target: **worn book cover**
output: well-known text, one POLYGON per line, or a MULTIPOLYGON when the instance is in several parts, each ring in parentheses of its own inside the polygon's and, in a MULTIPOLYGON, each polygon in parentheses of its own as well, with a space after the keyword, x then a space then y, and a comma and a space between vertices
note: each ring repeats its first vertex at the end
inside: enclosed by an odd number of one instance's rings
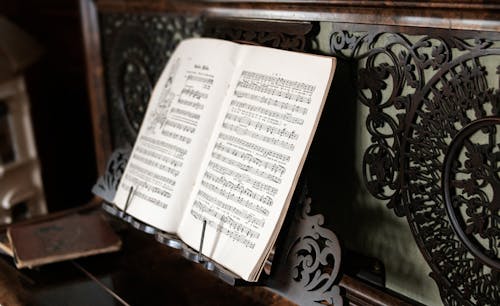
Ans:
POLYGON ((2 230, 1 232, 0 230, 0 252, 12 257, 14 256, 10 242, 8 239, 6 230, 2 230))
POLYGON ((32 224, 11 227, 6 231, 12 248, 17 268, 29 267, 29 268, 49 263, 115 251, 119 250, 121 246, 121 241, 119 237, 112 229, 110 225, 106 222, 101 214, 97 212, 87 214, 72 214, 55 219, 32 224))

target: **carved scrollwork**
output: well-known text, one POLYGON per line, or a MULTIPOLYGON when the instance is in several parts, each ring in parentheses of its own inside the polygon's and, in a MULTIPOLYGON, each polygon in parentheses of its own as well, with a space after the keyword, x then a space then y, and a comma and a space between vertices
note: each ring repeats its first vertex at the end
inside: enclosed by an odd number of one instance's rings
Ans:
POLYGON ((118 147, 133 144, 144 115, 151 92, 157 79, 176 46, 182 39, 199 35, 202 25, 201 19, 172 15, 109 14, 101 14, 102 33, 108 94, 110 117, 114 146, 118 147))
MULTIPOLYGON (((415 86, 414 82, 404 83, 412 69, 399 63, 401 57, 405 56, 404 51, 399 54, 388 48, 369 52, 363 59, 364 65, 358 70, 359 101, 371 110, 366 119, 366 128, 372 138, 372 144, 365 152, 363 160, 363 167, 365 184, 372 195, 381 200, 388 200, 388 207, 393 208, 398 216, 404 216, 404 210, 401 204, 401 178, 399 153, 401 145, 398 135, 404 127, 404 112, 408 107, 408 100, 400 95, 404 86, 411 88, 415 86), (396 115, 390 115, 386 112, 390 108, 396 115), (384 63, 379 64, 382 59, 384 63)), ((357 46, 362 45, 365 41, 371 48, 383 34, 359 37, 344 31, 331 36, 331 47, 337 52, 347 48, 356 50, 357 46)), ((402 36, 394 34, 393 41, 408 48, 409 42, 402 36)))
POLYGON ((286 241, 280 245, 282 255, 273 260, 273 276, 269 283, 270 287, 278 291, 300 305, 322 304, 335 305, 342 305, 343 300, 340 294, 340 288, 336 285, 340 267, 341 259, 340 244, 335 234, 323 226, 324 219, 322 215, 310 215, 312 198, 306 196, 306 190, 304 190, 297 207, 293 221, 287 231, 286 241))
POLYGON ((311 22, 288 22, 286 23, 260 20, 246 20, 226 19, 222 21, 217 19, 209 19, 206 23, 204 36, 206 36, 235 41, 251 43, 258 45, 265 46, 287 50, 302 51, 306 50, 310 48, 317 29, 311 22))
POLYGON ((477 266, 484 264, 495 270, 500 271, 498 248, 500 241, 500 220, 499 209, 500 183, 498 175, 500 170, 497 164, 499 157, 497 134, 497 127, 500 123, 500 118, 484 118, 465 127, 455 138, 445 159, 443 184, 446 209, 451 221, 452 226, 462 242, 476 257, 478 261, 473 264, 477 266))
POLYGON ((438 284, 443 302, 448 305, 492 305, 500 300, 499 228, 500 188, 497 165, 500 161, 498 124, 500 107, 499 72, 500 49, 497 41, 485 39, 470 39, 449 35, 410 35, 388 32, 358 32, 337 29, 331 36, 331 51, 338 56, 354 59, 358 62, 358 100, 368 108, 366 127, 372 142, 365 150, 363 162, 365 183, 370 193, 379 199, 385 200, 398 216, 406 216, 416 241, 432 271, 431 275, 438 284))
POLYGON ((114 151, 111 155, 108 161, 107 165, 106 170, 103 176, 99 177, 96 183, 93 187, 92 192, 107 201, 112 203, 117 189, 122 176, 131 153, 131 148, 119 148, 114 151))

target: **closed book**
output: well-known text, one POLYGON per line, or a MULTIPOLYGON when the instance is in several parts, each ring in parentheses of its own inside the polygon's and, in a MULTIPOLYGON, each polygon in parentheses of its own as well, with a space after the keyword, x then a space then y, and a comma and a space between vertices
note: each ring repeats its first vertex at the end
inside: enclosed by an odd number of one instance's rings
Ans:
POLYGON ((88 214, 73 214, 50 220, 37 223, 10 227, 6 232, 13 250, 16 265, 18 268, 39 266, 45 264, 82 257, 98 254, 111 252, 119 250, 121 246, 121 241, 119 237, 99 212, 93 212, 88 214))

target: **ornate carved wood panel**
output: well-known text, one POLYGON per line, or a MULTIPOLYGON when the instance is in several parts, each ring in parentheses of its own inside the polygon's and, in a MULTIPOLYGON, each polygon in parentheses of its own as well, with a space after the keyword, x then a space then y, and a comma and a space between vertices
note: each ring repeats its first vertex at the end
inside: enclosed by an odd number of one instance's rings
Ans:
POLYGON ((302 193, 297 195, 297 201, 293 218, 287 228, 286 234, 273 262, 272 276, 266 284, 271 288, 300 305, 342 305, 344 301, 341 295, 338 283, 341 260, 341 251, 340 244, 335 234, 323 225, 324 221, 323 215, 311 215, 311 208, 312 200, 309 196, 306 183, 302 183, 298 189, 302 193))
POLYGON ((385 201, 397 216, 405 216, 422 253, 432 270, 431 277, 437 282, 443 302, 447 305, 491 305, 500 302, 500 197, 499 164, 500 160, 499 132, 500 92, 499 88, 500 60, 500 36, 494 33, 412 30, 406 33, 386 29, 336 25, 330 36, 331 51, 334 55, 356 61, 358 65, 358 100, 369 110, 364 122, 372 143, 365 149, 363 162, 365 183, 372 196, 385 201))
POLYGON ((200 18, 177 15, 143 14, 101 14, 100 19, 104 58, 104 63, 107 85, 108 104, 113 147, 122 147, 133 144, 144 115, 152 88, 174 49, 181 40, 185 38, 199 35, 202 27, 202 22, 200 18))
POLYGON ((308 22, 285 22, 256 20, 232 19, 215 19, 208 19, 205 24, 205 31, 204 36, 249 43, 287 50, 300 51, 311 50, 312 45, 319 29, 319 24, 308 22))

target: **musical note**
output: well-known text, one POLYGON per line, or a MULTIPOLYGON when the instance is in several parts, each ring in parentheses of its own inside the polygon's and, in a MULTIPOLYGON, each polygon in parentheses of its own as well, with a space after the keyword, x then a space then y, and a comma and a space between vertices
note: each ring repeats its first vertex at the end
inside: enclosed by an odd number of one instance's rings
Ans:
MULTIPOLYGON (((268 206, 272 206, 274 200, 270 196, 263 194, 258 193, 253 190, 249 188, 245 188, 242 184, 236 184, 226 179, 222 176, 218 176, 208 171, 204 174, 203 180, 210 181, 218 185, 223 187, 225 191, 229 192, 233 195, 240 195, 236 198, 238 203, 244 203, 239 201, 244 199, 240 199, 241 195, 245 195, 247 197, 267 205, 268 206)), ((232 198, 232 196, 229 197, 232 198)))
POLYGON ((224 122, 222 126, 227 130, 235 132, 240 135, 250 136, 251 138, 260 140, 269 144, 275 145, 283 148, 287 150, 292 151, 295 149, 295 145, 286 141, 277 138, 264 135, 261 134, 240 126, 224 122))
POLYGON ((187 144, 190 144, 192 140, 191 138, 166 130, 164 130, 160 133, 164 136, 174 139, 178 140, 187 144))
POLYGON ((202 186, 215 193, 227 199, 240 204, 260 214, 267 216, 269 215, 269 210, 256 203, 244 198, 243 196, 239 195, 232 191, 227 190, 215 184, 210 183, 206 179, 201 181, 202 186))
POLYGON ((236 221, 228 215, 222 213, 216 209, 212 208, 205 204, 200 201, 196 200, 193 204, 192 209, 196 209, 203 214, 214 217, 215 219, 220 220, 224 219, 225 223, 231 228, 235 231, 246 234, 244 235, 251 239, 255 238, 255 239, 260 237, 260 233, 236 221))
POLYGON ((138 190, 137 190, 134 195, 134 196, 142 199, 148 201, 148 202, 153 204, 164 209, 165 209, 169 206, 166 203, 159 200, 158 199, 148 195, 138 190))
POLYGON ((191 74, 187 76, 187 81, 191 81, 203 83, 208 84, 213 84, 214 80, 213 78, 196 75, 191 74))
POLYGON ((187 106, 195 109, 196 110, 202 110, 204 109, 204 105, 203 104, 199 102, 195 102, 180 98, 178 101, 179 104, 187 106))
MULTIPOLYGON (((142 199, 152 204, 161 208, 166 209, 168 206, 168 204, 156 198, 144 193, 141 191, 136 189, 134 192, 134 197, 142 199)), ((132 180, 131 179, 132 184, 129 184, 125 182, 122 184, 120 184, 121 188, 125 188, 129 189, 131 185, 132 186, 144 186, 146 185, 141 185, 139 179, 136 183, 132 180)), ((168 198, 171 196, 165 196, 168 198)))
POLYGON ((233 205, 225 203, 226 202, 221 201, 215 197, 211 196, 207 193, 202 190, 200 190, 198 194, 198 198, 199 197, 206 200, 210 203, 214 204, 219 208, 229 213, 244 219, 246 223, 256 227, 260 228, 264 227, 265 223, 265 219, 256 217, 253 213, 250 213, 243 209, 240 209, 233 205))
POLYGON ((178 146, 169 142, 164 141, 150 137, 146 136, 141 136, 139 140, 142 141, 147 142, 153 145, 158 146, 167 150, 170 150, 175 152, 175 154, 174 155, 182 160, 187 153, 187 149, 178 146))
MULTIPOLYGON (((224 163, 235 167, 252 174, 272 182, 280 184, 282 180, 278 177, 274 175, 258 169, 247 164, 241 162, 232 158, 227 157, 221 154, 215 152, 215 149, 212 155, 213 159, 218 160, 224 163)), ((236 151, 232 151, 235 152, 236 154, 236 151)))
POLYGON ((244 98, 248 99, 252 101, 256 101, 269 106, 277 107, 281 110, 287 111, 291 111, 293 113, 297 113, 303 115, 307 115, 308 109, 299 105, 292 103, 279 101, 276 99, 270 98, 252 93, 248 93, 244 91, 236 89, 234 93, 236 97, 240 98, 244 98))
MULTIPOLYGON (((238 242, 247 248, 254 249, 255 247, 255 242, 247 238, 248 235, 243 234, 226 227, 224 224, 228 218, 223 216, 222 216, 220 220, 208 220, 206 225, 225 235, 234 241, 238 242)), ((193 209, 191 209, 190 213, 195 219, 200 220, 204 220, 205 215, 202 214, 193 209)))
MULTIPOLYGON (((137 175, 141 175, 145 177, 147 179, 155 179, 162 183, 165 183, 175 187, 176 181, 171 178, 165 176, 157 173, 155 173, 135 164, 136 163, 131 163, 129 166, 130 170, 134 170, 131 172, 137 175)), ((163 170, 163 171, 173 175, 175 177, 180 173, 178 170, 165 166, 163 170)), ((161 166, 158 164, 153 162, 149 165, 155 167, 157 166, 161 166)))
POLYGON ((242 139, 236 136, 229 135, 224 133, 219 134, 219 139, 223 140, 239 145, 248 149, 259 153, 265 157, 269 157, 283 162, 287 162, 290 160, 290 156, 282 153, 271 150, 264 147, 248 141, 242 139))
POLYGON ((200 114, 191 112, 190 111, 178 108, 172 108, 170 111, 171 114, 175 114, 175 113, 188 118, 198 120, 200 119, 200 114))
POLYGON ((315 86, 297 81, 288 80, 283 78, 247 71, 243 71, 237 84, 236 90, 239 88, 248 89, 255 92, 259 92, 297 102, 310 104, 311 100, 311 96, 315 90, 315 86))
POLYGON ((161 154, 156 151, 150 150, 140 146, 135 148, 134 154, 140 153, 141 154, 155 159, 161 161, 166 164, 168 164, 174 167, 174 168, 178 168, 182 166, 184 162, 180 161, 179 162, 176 158, 163 154, 161 154))
MULTIPOLYGON (((279 165, 273 162, 257 158, 251 154, 244 151, 233 148, 224 144, 218 141, 213 149, 215 150, 227 153, 231 155, 240 159, 246 163, 255 165, 266 170, 270 170, 275 173, 280 173, 282 176, 286 170, 282 165, 279 165)), ((249 168, 245 168, 250 172, 253 173, 249 168)), ((267 175, 263 174, 264 177, 267 177, 267 175)), ((241 168, 241 166, 237 165, 238 166, 241 168)))
POLYGON ((294 140, 298 140, 298 134, 286 128, 281 128, 277 127, 257 121, 249 119, 247 116, 241 116, 231 113, 227 113, 225 119, 225 120, 229 121, 233 121, 239 123, 243 126, 248 127, 252 127, 256 130, 265 132, 272 135, 276 135, 294 140))
POLYGON ((181 91, 181 96, 184 95, 188 96, 198 100, 202 99, 206 99, 208 98, 208 94, 201 91, 189 88, 183 88, 181 91))
POLYGON ((164 122, 164 125, 169 126, 182 131, 192 134, 195 132, 195 128, 191 126, 181 123, 168 119, 164 122))
POLYGON ((301 91, 311 93, 315 90, 315 86, 298 81, 294 81, 280 77, 259 73, 248 71, 243 71, 240 77, 248 82, 253 82, 270 83, 275 84, 280 87, 291 88, 296 88, 301 91))
POLYGON ((293 124, 303 125, 305 119, 295 117, 289 113, 285 113, 271 110, 267 108, 246 103, 235 100, 231 100, 231 106, 264 115, 265 116, 276 119, 286 121, 293 124))
POLYGON ((213 169, 217 173, 231 177, 236 181, 250 184, 254 188, 258 190, 263 191, 272 196, 275 196, 279 190, 277 188, 263 182, 259 180, 253 178, 247 174, 243 174, 221 165, 214 161, 210 161, 208 167, 209 169, 213 169))

